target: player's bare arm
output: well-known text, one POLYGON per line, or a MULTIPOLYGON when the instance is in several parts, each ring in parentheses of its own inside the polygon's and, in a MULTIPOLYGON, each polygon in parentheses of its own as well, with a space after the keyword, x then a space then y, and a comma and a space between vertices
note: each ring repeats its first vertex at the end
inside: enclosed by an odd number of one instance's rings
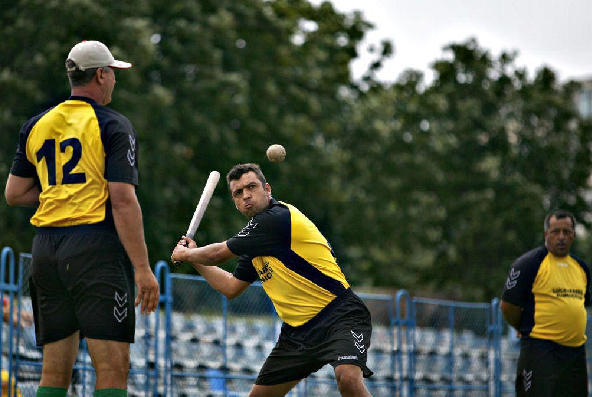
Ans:
POLYGON ((33 178, 28 178, 20 177, 9 173, 5 189, 5 195, 6 201, 9 206, 36 206, 39 202, 39 197, 40 191, 33 178))
POLYGON ((214 243, 201 247, 197 247, 195 241, 187 237, 183 237, 179 242, 173 251, 171 258, 174 261, 181 261, 208 266, 213 266, 224 263, 237 256, 227 247, 226 242, 214 243))
POLYGON ((236 256, 228 248, 225 242, 212 244, 202 247, 197 247, 195 241, 187 237, 183 237, 175 248, 171 257, 172 261, 183 261, 191 263, 194 268, 201 274, 214 289, 231 299, 243 293, 250 283, 238 279, 231 273, 216 266, 229 260, 236 256), (202 261, 206 262, 209 264, 202 263, 202 261))
POLYGON ((522 312, 522 309, 518 306, 502 300, 501 303, 501 310, 504 318, 510 325, 516 329, 518 329, 520 324, 520 320, 522 312))
POLYGON ((137 288, 137 296, 135 302, 136 306, 141 303, 141 311, 143 314, 152 312, 156 309, 159 299, 159 288, 158 283, 150 267, 146 245, 144 239, 144 234, 141 209, 135 193, 135 188, 132 184, 113 182, 109 182, 109 193, 111 202, 114 221, 119 237, 131 261, 135 271, 135 281, 137 288))
POLYGON ((225 296, 229 299, 232 299, 240 295, 249 287, 250 283, 238 279, 231 273, 223 269, 216 266, 208 266, 197 264, 192 264, 195 269, 203 276, 210 285, 213 288, 225 296))

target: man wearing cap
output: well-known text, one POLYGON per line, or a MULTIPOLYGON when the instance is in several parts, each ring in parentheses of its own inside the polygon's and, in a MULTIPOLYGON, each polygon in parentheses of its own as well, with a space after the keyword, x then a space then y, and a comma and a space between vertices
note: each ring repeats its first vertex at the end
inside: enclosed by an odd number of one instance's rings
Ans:
POLYGON ((116 60, 105 45, 97 41, 83 41, 72 48, 66 60, 67 73, 71 87, 71 95, 69 99, 27 121, 21 129, 16 153, 6 185, 5 195, 8 205, 31 206, 38 207, 30 220, 36 231, 32 248, 32 268, 30 282, 37 343, 43 347, 43 361, 42 374, 37 396, 65 396, 71 380, 72 369, 78 350, 79 338, 86 337, 96 376, 95 396, 125 396, 129 369, 129 343, 134 341, 135 323, 134 305, 141 305, 142 314, 155 311, 159 297, 158 283, 150 267, 144 236, 141 209, 134 189, 138 182, 138 153, 136 133, 128 118, 105 106, 110 103, 115 83, 115 69, 130 68, 132 64, 116 60), (134 302, 134 281, 137 289, 134 302))

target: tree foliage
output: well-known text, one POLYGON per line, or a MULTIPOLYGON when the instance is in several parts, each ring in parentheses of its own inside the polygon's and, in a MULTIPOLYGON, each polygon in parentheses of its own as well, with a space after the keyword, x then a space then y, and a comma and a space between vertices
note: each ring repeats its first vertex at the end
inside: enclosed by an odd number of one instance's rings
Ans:
MULTIPOLYGON (((172 247, 186 228, 208 173, 214 169, 224 172, 236 163, 250 161, 263 163, 267 145, 281 142, 287 148, 289 161, 279 166, 264 163, 264 168, 279 198, 293 202, 322 224, 326 233, 331 234, 328 219, 324 219, 331 192, 325 188, 330 179, 317 177, 331 174, 332 163, 325 144, 339 135, 341 128, 336 116, 342 109, 341 90, 353 88, 348 64, 356 55, 356 48, 369 26, 359 14, 345 15, 336 12, 328 2, 318 6, 298 0, 265 2, 258 0, 179 1, 172 4, 149 0, 127 3, 123 2, 49 1, 22 0, 2 6, 2 36, 12 38, 0 44, 3 59, 1 79, 3 110, 0 125, 4 131, 14 131, 3 135, 2 172, 7 175, 16 144, 18 127, 28 118, 68 97, 68 85, 62 65, 72 44, 84 39, 97 39, 107 43, 117 58, 133 61, 134 69, 119 72, 112 107, 122 112, 131 120, 139 134, 140 198, 143 207, 146 232, 151 258, 167 258, 172 247)), ((226 238, 240 228, 245 221, 237 215, 222 183, 211 203, 198 237, 206 242, 226 238)), ((2 205, 4 242, 22 251, 29 251, 32 230, 27 224, 30 211, 9 210, 2 205)))
POLYGON ((349 189, 346 196, 355 198, 361 211, 341 211, 348 215, 348 224, 359 217, 366 223, 362 242, 354 227, 346 240, 351 241, 348 258, 354 261, 373 283, 398 284, 401 280, 417 289, 439 291, 442 295, 468 299, 489 299, 500 292, 509 265, 518 255, 542 243, 542 222, 547 210, 560 207, 570 210, 589 227, 586 198, 590 165, 590 124, 580 119, 572 102, 577 83, 560 84, 551 70, 542 67, 530 81, 525 71, 513 65, 514 54, 504 53, 495 59, 474 40, 446 46, 447 57, 433 63, 435 78, 430 84, 424 83, 421 73, 409 71, 390 87, 378 87, 354 106, 354 121, 347 135, 353 165, 345 175, 349 189))
MULTIPOLYGON (((571 102, 578 84, 558 82, 552 70, 542 69, 532 78, 514 64, 514 54, 504 53, 495 58, 473 40, 447 46, 445 58, 433 62, 434 80, 427 83, 420 72, 407 71, 392 85, 374 79, 383 60, 393 55, 393 45, 385 40, 361 81, 353 81, 349 66, 370 26, 359 13, 341 14, 328 3, 315 6, 304 0, 209 0, 168 2, 141 0, 135 2, 70 0, 60 1, 19 0, 0 5, 0 92, 0 174, 8 175, 20 125, 28 118, 63 100, 70 92, 62 65, 72 44, 84 39, 98 39, 108 44, 117 58, 132 61, 134 69, 118 72, 112 107, 126 115, 139 133, 140 198, 151 260, 167 259, 174 244, 186 228, 208 173, 215 168, 223 173, 238 162, 260 162, 272 186, 274 196, 302 208, 330 240, 352 284, 386 286, 468 299, 489 299, 498 294, 511 260, 542 241, 542 220, 547 209, 560 206, 574 211, 587 230, 589 223, 586 201, 590 163, 591 125, 578 117, 571 102), (288 153, 285 163, 271 164, 264 159, 265 149, 272 143, 283 143, 288 153)), ((202 243, 223 240, 238 231, 245 222, 235 210, 223 182, 215 194, 197 236, 202 243)), ((0 207, 1 243, 28 253, 33 232, 28 222, 31 209, 8 209, 4 203, 0 207)), ((187 266, 178 271, 193 271, 187 266)))

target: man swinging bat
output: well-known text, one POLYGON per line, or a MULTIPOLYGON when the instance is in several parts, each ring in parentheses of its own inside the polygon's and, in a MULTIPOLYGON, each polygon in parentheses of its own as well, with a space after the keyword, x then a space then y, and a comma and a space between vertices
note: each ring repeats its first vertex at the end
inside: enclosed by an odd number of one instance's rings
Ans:
POLYGON ((234 236, 223 242, 198 247, 192 239, 185 237, 179 241, 171 256, 172 261, 189 261, 212 287, 231 299, 241 294, 253 281, 260 280, 283 323, 278 342, 266 360, 250 392, 250 396, 285 396, 300 380, 330 363, 334 368, 339 390, 342 396, 370 396, 362 378, 372 376, 372 371, 365 365, 372 331, 370 313, 360 298, 353 293, 339 266, 328 242, 311 221, 294 206, 275 200, 271 195, 271 189, 258 165, 248 163, 235 165, 226 176, 231 195, 237 209, 249 219, 247 225, 234 236), (238 256, 238 264, 232 274, 216 266, 238 256))

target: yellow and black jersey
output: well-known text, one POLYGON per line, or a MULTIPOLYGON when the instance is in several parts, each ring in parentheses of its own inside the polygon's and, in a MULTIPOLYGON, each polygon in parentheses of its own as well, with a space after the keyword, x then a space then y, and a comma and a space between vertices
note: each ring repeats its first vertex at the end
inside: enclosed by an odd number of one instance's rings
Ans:
POLYGON ((540 339, 550 340, 564 346, 575 347, 583 345, 587 339, 585 334, 587 317, 585 306, 590 305, 590 274, 587 265, 581 260, 573 256, 557 257, 551 253, 543 246, 530 251, 517 259, 511 268, 504 289, 503 300, 523 308, 519 330, 522 335, 540 339))
POLYGON ((306 323, 337 297, 343 294, 349 287, 328 242, 313 223, 294 206, 271 199, 270 207, 253 217, 239 233, 227 241, 228 248, 239 257, 238 263, 233 275, 242 281, 252 282, 259 279, 272 302, 280 318, 286 323, 292 326, 299 326, 306 323))
POLYGON ((35 178, 40 188, 39 205, 30 223, 39 228, 46 229, 57 227, 62 228, 83 225, 113 226, 107 181, 128 183, 138 185, 138 150, 135 130, 129 120, 119 113, 88 98, 72 96, 67 100, 27 121, 21 129, 16 155, 11 170, 12 175, 35 178))

